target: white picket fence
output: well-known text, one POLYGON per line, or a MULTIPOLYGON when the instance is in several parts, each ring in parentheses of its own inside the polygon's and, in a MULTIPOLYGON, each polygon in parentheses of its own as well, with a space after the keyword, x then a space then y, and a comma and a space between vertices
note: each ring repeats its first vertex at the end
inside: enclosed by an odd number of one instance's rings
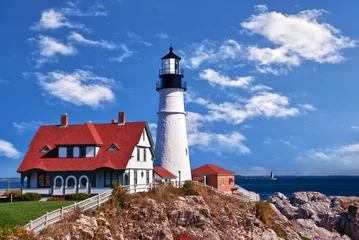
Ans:
MULTIPOLYGON (((37 234, 42 230, 48 226, 57 222, 58 222, 64 218, 64 216, 76 210, 77 209, 83 211, 100 207, 104 203, 108 201, 112 196, 112 190, 109 190, 87 199, 59 209, 49 212, 38 218, 34 220, 30 220, 30 222, 23 227, 27 230, 32 231, 37 234)), ((132 185, 124 186, 128 191, 130 193, 134 193, 142 191, 148 191, 152 187, 151 184, 140 184, 136 185, 132 185)))

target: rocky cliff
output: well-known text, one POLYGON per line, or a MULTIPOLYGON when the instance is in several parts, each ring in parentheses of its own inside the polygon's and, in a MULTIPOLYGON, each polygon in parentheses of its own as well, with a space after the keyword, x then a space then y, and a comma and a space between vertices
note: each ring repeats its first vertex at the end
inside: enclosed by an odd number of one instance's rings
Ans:
MULTIPOLYGON (((28 235, 26 239, 60 240, 83 239, 102 239, 109 240, 113 239, 180 240, 213 239, 217 240, 236 239, 296 239, 300 240, 309 239, 351 239, 359 239, 356 234, 356 224, 350 221, 346 214, 345 204, 354 202, 359 199, 348 199, 337 197, 327 197, 319 193, 307 192, 293 194, 292 198, 287 198, 283 194, 277 193, 271 197, 268 202, 259 202, 255 204, 244 203, 236 198, 219 195, 207 188, 195 186, 187 186, 186 189, 176 189, 172 187, 166 187, 158 188, 148 193, 142 193, 129 195, 119 188, 114 191, 114 198, 100 209, 82 213, 78 212, 68 217, 63 221, 49 227, 36 237, 28 235)), ((8 239, 25 239, 24 234, 21 238, 15 236, 8 239)))

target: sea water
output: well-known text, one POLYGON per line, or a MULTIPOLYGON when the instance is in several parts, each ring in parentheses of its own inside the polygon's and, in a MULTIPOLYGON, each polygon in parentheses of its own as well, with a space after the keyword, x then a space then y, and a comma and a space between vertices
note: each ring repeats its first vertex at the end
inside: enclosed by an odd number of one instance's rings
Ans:
POLYGON ((250 191, 260 194, 260 198, 264 200, 276 192, 280 192, 289 197, 295 192, 304 191, 315 191, 320 192, 328 196, 359 196, 359 176, 276 176, 276 180, 270 180, 266 177, 250 177, 236 176, 235 179, 236 184, 250 191))
POLYGON ((0 180, 0 189, 7 189, 10 185, 10 188, 20 188, 20 180, 18 179, 10 179, 12 180, 0 180), (10 184, 9 182, 10 181, 10 184))

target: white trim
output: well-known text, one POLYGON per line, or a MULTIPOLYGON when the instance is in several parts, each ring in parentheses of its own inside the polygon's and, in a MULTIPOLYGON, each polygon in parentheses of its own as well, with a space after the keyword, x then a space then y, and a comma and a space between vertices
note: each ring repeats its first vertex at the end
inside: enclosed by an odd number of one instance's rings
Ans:
POLYGON ((68 186, 67 183, 68 185, 68 180, 71 178, 75 179, 74 180, 74 188, 76 188, 77 184, 77 180, 75 176, 71 175, 66 178, 66 183, 65 188, 69 187, 68 186))
POLYGON ((79 179, 78 186, 79 190, 81 188, 87 188, 89 183, 89 179, 86 175, 82 175, 79 179), (86 181, 86 186, 85 187, 81 187, 81 182, 82 178, 86 178, 87 182, 86 181))
POLYGON ((56 181, 59 177, 61 179, 62 183, 61 182, 61 187, 65 187, 64 186, 64 180, 62 176, 59 175, 55 177, 54 180, 54 185, 53 183, 54 188, 61 188, 59 187, 57 187, 56 185, 56 181))

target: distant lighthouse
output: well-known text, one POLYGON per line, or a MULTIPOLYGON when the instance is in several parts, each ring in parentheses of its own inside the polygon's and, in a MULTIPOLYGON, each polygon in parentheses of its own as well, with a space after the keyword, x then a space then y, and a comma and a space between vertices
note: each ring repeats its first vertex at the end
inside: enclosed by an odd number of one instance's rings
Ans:
POLYGON ((191 180, 191 174, 187 135, 186 124, 186 113, 184 107, 184 93, 187 89, 186 81, 182 80, 183 76, 183 70, 181 69, 180 62, 181 58, 173 53, 173 48, 169 47, 170 52, 162 58, 162 68, 160 69, 159 76, 161 79, 156 85, 156 89, 159 93, 159 104, 156 141, 155 151, 156 155, 155 166, 162 166, 178 177, 176 180, 191 180))

